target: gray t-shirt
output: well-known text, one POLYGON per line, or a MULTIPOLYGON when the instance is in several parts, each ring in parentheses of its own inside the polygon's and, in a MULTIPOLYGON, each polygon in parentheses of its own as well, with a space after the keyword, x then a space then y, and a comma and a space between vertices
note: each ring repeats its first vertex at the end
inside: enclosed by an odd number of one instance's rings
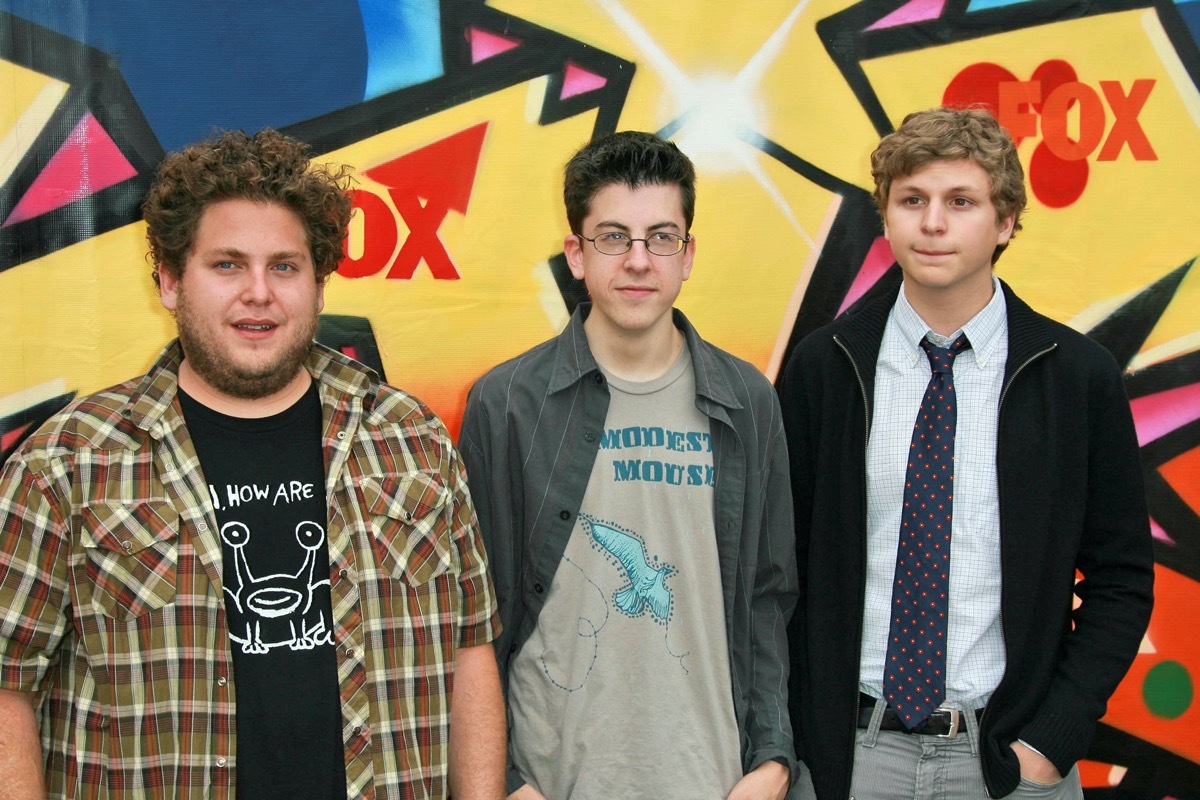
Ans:
POLYGON ((514 763, 524 778, 551 800, 638 797, 673 798, 723 798, 742 775, 713 518, 713 457, 707 417, 697 410, 690 356, 686 346, 674 366, 658 380, 633 384, 608 375, 611 400, 601 444, 577 522, 532 635, 512 661, 509 695, 514 763))

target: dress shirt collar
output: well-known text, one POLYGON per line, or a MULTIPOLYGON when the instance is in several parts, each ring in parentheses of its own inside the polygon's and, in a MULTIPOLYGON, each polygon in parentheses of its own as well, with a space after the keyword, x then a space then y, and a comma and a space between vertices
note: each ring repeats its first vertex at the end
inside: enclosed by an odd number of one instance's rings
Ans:
MULTIPOLYGON (((178 371, 183 358, 182 346, 176 338, 168 343, 147 373, 139 379, 123 412, 139 429, 155 431, 165 417, 176 395, 178 387, 178 371)), ((378 381, 374 371, 319 343, 314 342, 305 365, 322 391, 328 387, 337 395, 364 397, 364 408, 371 404, 372 381, 378 381)))
POLYGON ((1006 303, 999 279, 992 275, 993 294, 988 304, 960 329, 946 338, 933 332, 911 305, 902 286, 893 309, 893 317, 902 335, 904 352, 911 366, 928 360, 919 344, 928 336, 932 344, 945 347, 957 338, 960 333, 965 333, 971 345, 970 353, 980 368, 986 367, 996 350, 1006 325, 1006 303))

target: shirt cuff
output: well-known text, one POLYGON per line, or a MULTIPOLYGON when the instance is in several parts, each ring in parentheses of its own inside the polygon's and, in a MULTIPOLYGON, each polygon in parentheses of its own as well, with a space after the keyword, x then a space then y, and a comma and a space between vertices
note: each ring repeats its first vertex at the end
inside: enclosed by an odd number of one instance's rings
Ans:
POLYGON ((1046 755, 1022 739, 1016 740, 1025 747, 1034 753, 1046 759, 1046 755))

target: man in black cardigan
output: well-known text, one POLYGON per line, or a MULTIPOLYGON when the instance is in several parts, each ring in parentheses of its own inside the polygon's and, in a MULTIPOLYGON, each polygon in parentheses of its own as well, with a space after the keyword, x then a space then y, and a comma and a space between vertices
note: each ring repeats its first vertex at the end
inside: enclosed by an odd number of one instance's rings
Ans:
POLYGON ((789 633, 792 662, 791 709, 799 753, 819 798, 1082 796, 1077 768, 1110 696, 1134 659, 1152 607, 1153 559, 1136 437, 1120 369, 1108 352, 1084 335, 1031 311, 991 270, 1019 226, 1026 192, 1016 149, 1007 133, 985 111, 936 109, 912 114, 872 154, 875 196, 904 281, 900 289, 805 337, 786 364, 779 386, 791 462, 801 594, 789 633), (931 560, 913 571, 901 517, 926 513, 912 487, 914 422, 932 373, 924 352, 955 350, 948 388, 957 423, 946 437, 954 477, 934 503, 948 524, 950 555, 940 580, 931 560), (905 592, 946 598, 929 613, 949 621, 906 652, 905 592), (915 674, 931 701, 907 720, 915 674), (912 571, 938 586, 909 586, 912 571))

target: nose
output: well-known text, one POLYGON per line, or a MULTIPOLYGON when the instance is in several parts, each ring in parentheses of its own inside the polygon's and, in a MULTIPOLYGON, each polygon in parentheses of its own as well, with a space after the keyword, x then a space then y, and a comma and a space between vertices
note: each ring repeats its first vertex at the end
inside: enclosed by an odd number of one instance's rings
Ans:
POLYGON ((946 216, 945 211, 938 203, 929 203, 926 207, 925 212, 922 218, 922 227, 925 232, 935 233, 939 233, 944 231, 946 227, 946 216))
POLYGON ((268 269, 256 267, 246 270, 243 282, 241 294, 243 302, 250 304, 264 304, 270 301, 271 296, 268 269))
POLYGON ((649 252, 646 242, 642 239, 636 239, 632 243, 631 249, 626 253, 625 265, 627 269, 640 270, 650 269, 651 261, 652 256, 649 252))

